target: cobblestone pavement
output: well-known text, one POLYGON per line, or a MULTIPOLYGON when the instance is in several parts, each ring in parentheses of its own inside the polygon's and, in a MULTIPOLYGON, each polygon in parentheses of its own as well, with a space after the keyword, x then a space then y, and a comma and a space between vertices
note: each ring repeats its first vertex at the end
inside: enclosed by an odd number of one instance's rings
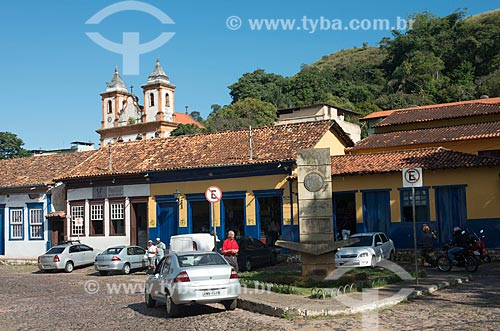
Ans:
MULTIPOLYGON (((174 319, 165 319, 164 305, 151 309, 145 308, 142 289, 145 276, 143 272, 127 276, 119 275, 104 277, 98 276, 92 268, 77 269, 72 274, 58 273, 40 273, 35 266, 0 266, 0 330, 147 330, 235 330, 336 330, 363 330, 363 315, 353 315, 322 319, 283 319, 261 315, 239 309, 231 312, 224 311, 222 306, 217 305, 205 306, 195 306, 185 309, 181 317, 174 319), (127 294, 124 287, 118 288, 123 283, 131 293, 127 294)), ((379 330, 496 330, 500 330, 500 263, 482 266, 472 282, 454 288, 436 292, 432 295, 377 312, 368 314, 371 319, 371 324, 365 324, 369 330, 376 330, 378 321, 379 330)), ((451 271, 462 275, 463 271, 451 271)))

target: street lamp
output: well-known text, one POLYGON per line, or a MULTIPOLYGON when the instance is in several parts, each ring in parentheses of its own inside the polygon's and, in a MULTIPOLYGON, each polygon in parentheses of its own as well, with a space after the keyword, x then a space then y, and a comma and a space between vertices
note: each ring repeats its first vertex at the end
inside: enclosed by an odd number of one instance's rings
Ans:
POLYGON ((182 209, 182 200, 180 199, 181 195, 181 193, 177 187, 174 193, 173 191, 173 195, 178 204, 182 209))

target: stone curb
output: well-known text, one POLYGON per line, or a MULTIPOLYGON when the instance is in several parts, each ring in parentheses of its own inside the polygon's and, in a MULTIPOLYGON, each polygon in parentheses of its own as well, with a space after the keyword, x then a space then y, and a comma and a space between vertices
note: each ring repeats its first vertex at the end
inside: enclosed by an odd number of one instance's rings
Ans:
POLYGON ((341 309, 333 309, 327 308, 333 301, 325 301, 325 309, 303 309, 291 307, 267 304, 254 299, 242 298, 238 298, 238 308, 249 311, 276 317, 293 316, 313 317, 326 316, 347 315, 370 311, 395 305, 409 299, 413 299, 431 294, 439 290, 471 281, 471 276, 462 276, 449 281, 443 281, 430 285, 419 285, 422 289, 413 289, 409 295, 397 293, 391 297, 358 307, 341 309))

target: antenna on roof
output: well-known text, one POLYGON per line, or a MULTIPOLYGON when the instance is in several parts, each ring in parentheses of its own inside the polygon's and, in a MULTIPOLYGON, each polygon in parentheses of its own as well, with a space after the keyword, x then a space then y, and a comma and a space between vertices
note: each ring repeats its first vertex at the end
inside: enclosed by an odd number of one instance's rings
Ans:
POLYGON ((109 148, 108 147, 109 155, 109 172, 112 172, 113 170, 112 152, 111 147, 112 149, 112 144, 110 143, 108 144, 109 148))
POLYGON ((250 160, 254 159, 253 158, 253 143, 252 132, 252 128, 253 127, 249 126, 249 139, 250 155, 250 160))
POLYGON ((186 104, 185 109, 186 109, 185 114, 188 115, 188 110, 189 106, 187 105, 186 104))

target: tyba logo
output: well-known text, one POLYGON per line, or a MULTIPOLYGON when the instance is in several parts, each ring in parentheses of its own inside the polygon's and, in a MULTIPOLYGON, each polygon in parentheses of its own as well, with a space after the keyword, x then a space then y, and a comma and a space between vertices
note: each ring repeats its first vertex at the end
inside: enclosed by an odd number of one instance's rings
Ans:
MULTIPOLYGON (((115 53, 122 54, 123 58, 123 73, 127 75, 139 75, 139 59, 140 55, 150 52, 162 46, 172 38, 176 34, 173 32, 163 32, 156 38, 146 43, 140 44, 140 36, 139 32, 123 32, 123 38, 121 44, 109 40, 105 38, 98 32, 86 32, 86 35, 97 44, 105 49, 115 53)), ((157 8, 147 3, 136 1, 125 1, 113 4, 101 10, 87 20, 85 24, 97 25, 106 18, 114 14, 125 11, 137 11, 146 13, 156 18, 163 24, 175 24, 175 22, 166 14, 157 8)))

